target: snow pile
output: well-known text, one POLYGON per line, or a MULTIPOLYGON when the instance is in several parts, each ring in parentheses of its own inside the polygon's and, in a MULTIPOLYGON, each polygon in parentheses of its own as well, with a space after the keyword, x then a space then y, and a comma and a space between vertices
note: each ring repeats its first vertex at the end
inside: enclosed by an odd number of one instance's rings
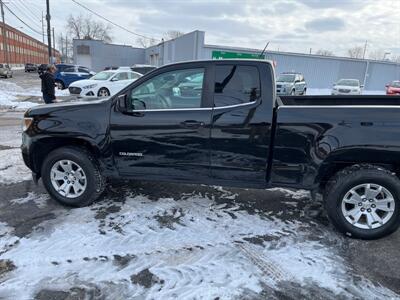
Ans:
MULTIPOLYGON (((330 248, 315 239, 309 241, 306 237, 310 229, 307 224, 285 221, 263 215, 251 214, 243 210, 219 208, 212 199, 194 193, 177 200, 170 198, 161 198, 155 201, 143 195, 135 195, 124 197, 117 202, 105 201, 86 208, 70 210, 59 209, 57 218, 40 224, 40 229, 16 243, 11 231, 2 239, 3 251, 6 245, 15 244, 7 249, 1 258, 11 260, 16 267, 0 285, 0 294, 6 298, 20 299, 33 298, 38 290, 55 288, 66 291, 77 286, 93 286, 99 288, 104 298, 122 299, 140 297, 148 299, 213 299, 217 297, 224 299, 240 298, 247 294, 258 294, 265 289, 280 290, 282 284, 295 282, 301 287, 311 285, 328 290, 339 298, 348 298, 352 297, 370 299, 396 295, 390 291, 361 279, 356 282, 350 277, 341 257, 330 248)), ((33 199, 35 195, 31 194, 25 199, 19 199, 13 202, 24 203, 33 199)), ((43 205, 42 199, 36 205, 43 205)))
POLYGON ((21 150, 18 148, 14 149, 8 149, 0 151, 0 184, 10 184, 19 182, 31 179, 31 171, 27 168, 23 162, 22 157, 21 150))
MULTIPOLYGON (((16 84, 15 83, 3 80, 0 80, 0 107, 4 107, 9 108, 16 110, 25 110, 32 107, 42 103, 37 103, 28 101, 24 101, 24 98, 35 97, 42 97, 40 82, 40 80, 36 85, 29 89, 25 89, 16 84)), ((60 90, 56 89, 56 96, 65 96, 69 95, 68 90, 60 90)))
POLYGON ((5 126, 0 128, 0 184, 9 184, 16 183, 31 179, 31 174, 30 170, 26 167, 23 161, 21 152, 20 148, 21 142, 21 134, 22 128, 18 126, 5 126))

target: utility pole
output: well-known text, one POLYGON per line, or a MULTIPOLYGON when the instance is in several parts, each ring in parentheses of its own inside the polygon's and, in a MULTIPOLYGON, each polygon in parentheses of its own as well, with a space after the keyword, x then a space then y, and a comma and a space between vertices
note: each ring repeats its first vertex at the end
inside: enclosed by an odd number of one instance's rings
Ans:
POLYGON ((9 61, 8 48, 7 42, 6 27, 4 15, 3 2, 4 1, 0 0, 1 11, 2 19, 2 24, 3 42, 4 56, 4 60, 5 64, 9 65, 9 61))
POLYGON ((65 58, 67 64, 68 62, 68 36, 66 33, 65 42, 65 58))
POLYGON ((55 38, 54 31, 54 27, 52 27, 52 31, 53 41, 53 56, 55 60, 55 38))
POLYGON ((367 46, 367 39, 365 42, 363 53, 363 59, 365 59, 365 57, 367 46))
POLYGON ((48 49, 49 63, 52 63, 52 48, 51 50, 52 45, 51 40, 51 35, 50 20, 51 18, 50 13, 50 9, 49 0, 46 0, 46 13, 47 29, 48 45, 48 49))
POLYGON ((45 44, 45 40, 44 25, 44 21, 43 10, 42 12, 42 16, 41 20, 42 26, 42 40, 43 44, 45 44))

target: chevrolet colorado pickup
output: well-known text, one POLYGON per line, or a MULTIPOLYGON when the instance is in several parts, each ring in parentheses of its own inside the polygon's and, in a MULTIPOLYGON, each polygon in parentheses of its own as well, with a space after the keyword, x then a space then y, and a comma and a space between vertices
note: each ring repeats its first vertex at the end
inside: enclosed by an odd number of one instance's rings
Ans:
POLYGON ((91 203, 101 195, 107 179, 124 179, 168 181, 264 189, 277 186, 318 191, 323 194, 328 215, 338 230, 352 237, 367 239, 379 238, 395 231, 400 223, 400 181, 398 176, 400 169, 400 97, 372 96, 319 96, 277 97, 275 89, 275 72, 270 62, 263 60, 216 60, 179 63, 165 66, 148 73, 112 97, 80 103, 59 103, 31 108, 25 114, 21 148, 25 163, 31 169, 35 182, 41 177, 44 185, 51 197, 65 205, 84 206, 91 203))

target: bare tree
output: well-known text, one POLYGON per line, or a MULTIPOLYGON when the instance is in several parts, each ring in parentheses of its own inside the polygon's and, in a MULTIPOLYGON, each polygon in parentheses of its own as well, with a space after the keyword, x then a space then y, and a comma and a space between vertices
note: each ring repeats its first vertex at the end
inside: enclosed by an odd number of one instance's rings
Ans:
POLYGON ((370 51, 368 56, 370 59, 377 60, 383 60, 383 59, 385 55, 385 51, 382 50, 382 49, 379 49, 375 50, 371 52, 370 51))
POLYGON ((110 24, 106 24, 100 21, 93 20, 90 16, 85 16, 81 15, 77 16, 70 15, 67 20, 67 24, 66 28, 69 36, 73 39, 88 39, 101 40, 107 42, 112 42, 111 32, 112 28, 110 24))
POLYGON ((334 56, 334 53, 333 52, 328 50, 321 49, 317 51, 316 50, 316 55, 327 56, 334 56))
POLYGON ((164 33, 164 38, 165 40, 169 40, 177 38, 183 35, 184 35, 184 33, 180 31, 174 30, 170 30, 164 33))
POLYGON ((157 40, 153 38, 147 38, 141 37, 136 39, 136 43, 143 47, 143 48, 147 48, 149 47, 157 44, 157 40))
POLYGON ((363 47, 357 46, 354 47, 349 49, 348 49, 347 53, 350 58, 356 58, 360 59, 363 58, 363 51, 364 51, 363 47))
MULTIPOLYGON (((155 45, 161 41, 159 41, 153 38, 147 38, 141 37, 136 40, 137 44, 138 44, 144 48, 146 48, 155 45)), ((174 30, 168 30, 170 31, 165 32, 163 36, 163 41, 171 40, 179 37, 183 35, 184 35, 184 33, 180 31, 174 30)))

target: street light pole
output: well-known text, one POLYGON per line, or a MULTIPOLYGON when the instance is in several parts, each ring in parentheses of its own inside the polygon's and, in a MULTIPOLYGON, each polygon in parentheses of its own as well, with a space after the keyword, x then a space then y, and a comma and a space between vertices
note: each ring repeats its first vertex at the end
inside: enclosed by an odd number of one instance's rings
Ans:
POLYGON ((6 29, 6 27, 4 15, 3 2, 4 1, 0 0, 1 13, 2 17, 2 24, 3 42, 3 47, 4 53, 3 51, 4 57, 4 61, 8 66, 9 64, 9 59, 7 42, 6 29))
POLYGON ((49 0, 46 0, 46 11, 47 29, 48 45, 48 49, 49 63, 52 63, 52 51, 51 34, 50 20, 51 18, 50 13, 50 9, 49 0))

